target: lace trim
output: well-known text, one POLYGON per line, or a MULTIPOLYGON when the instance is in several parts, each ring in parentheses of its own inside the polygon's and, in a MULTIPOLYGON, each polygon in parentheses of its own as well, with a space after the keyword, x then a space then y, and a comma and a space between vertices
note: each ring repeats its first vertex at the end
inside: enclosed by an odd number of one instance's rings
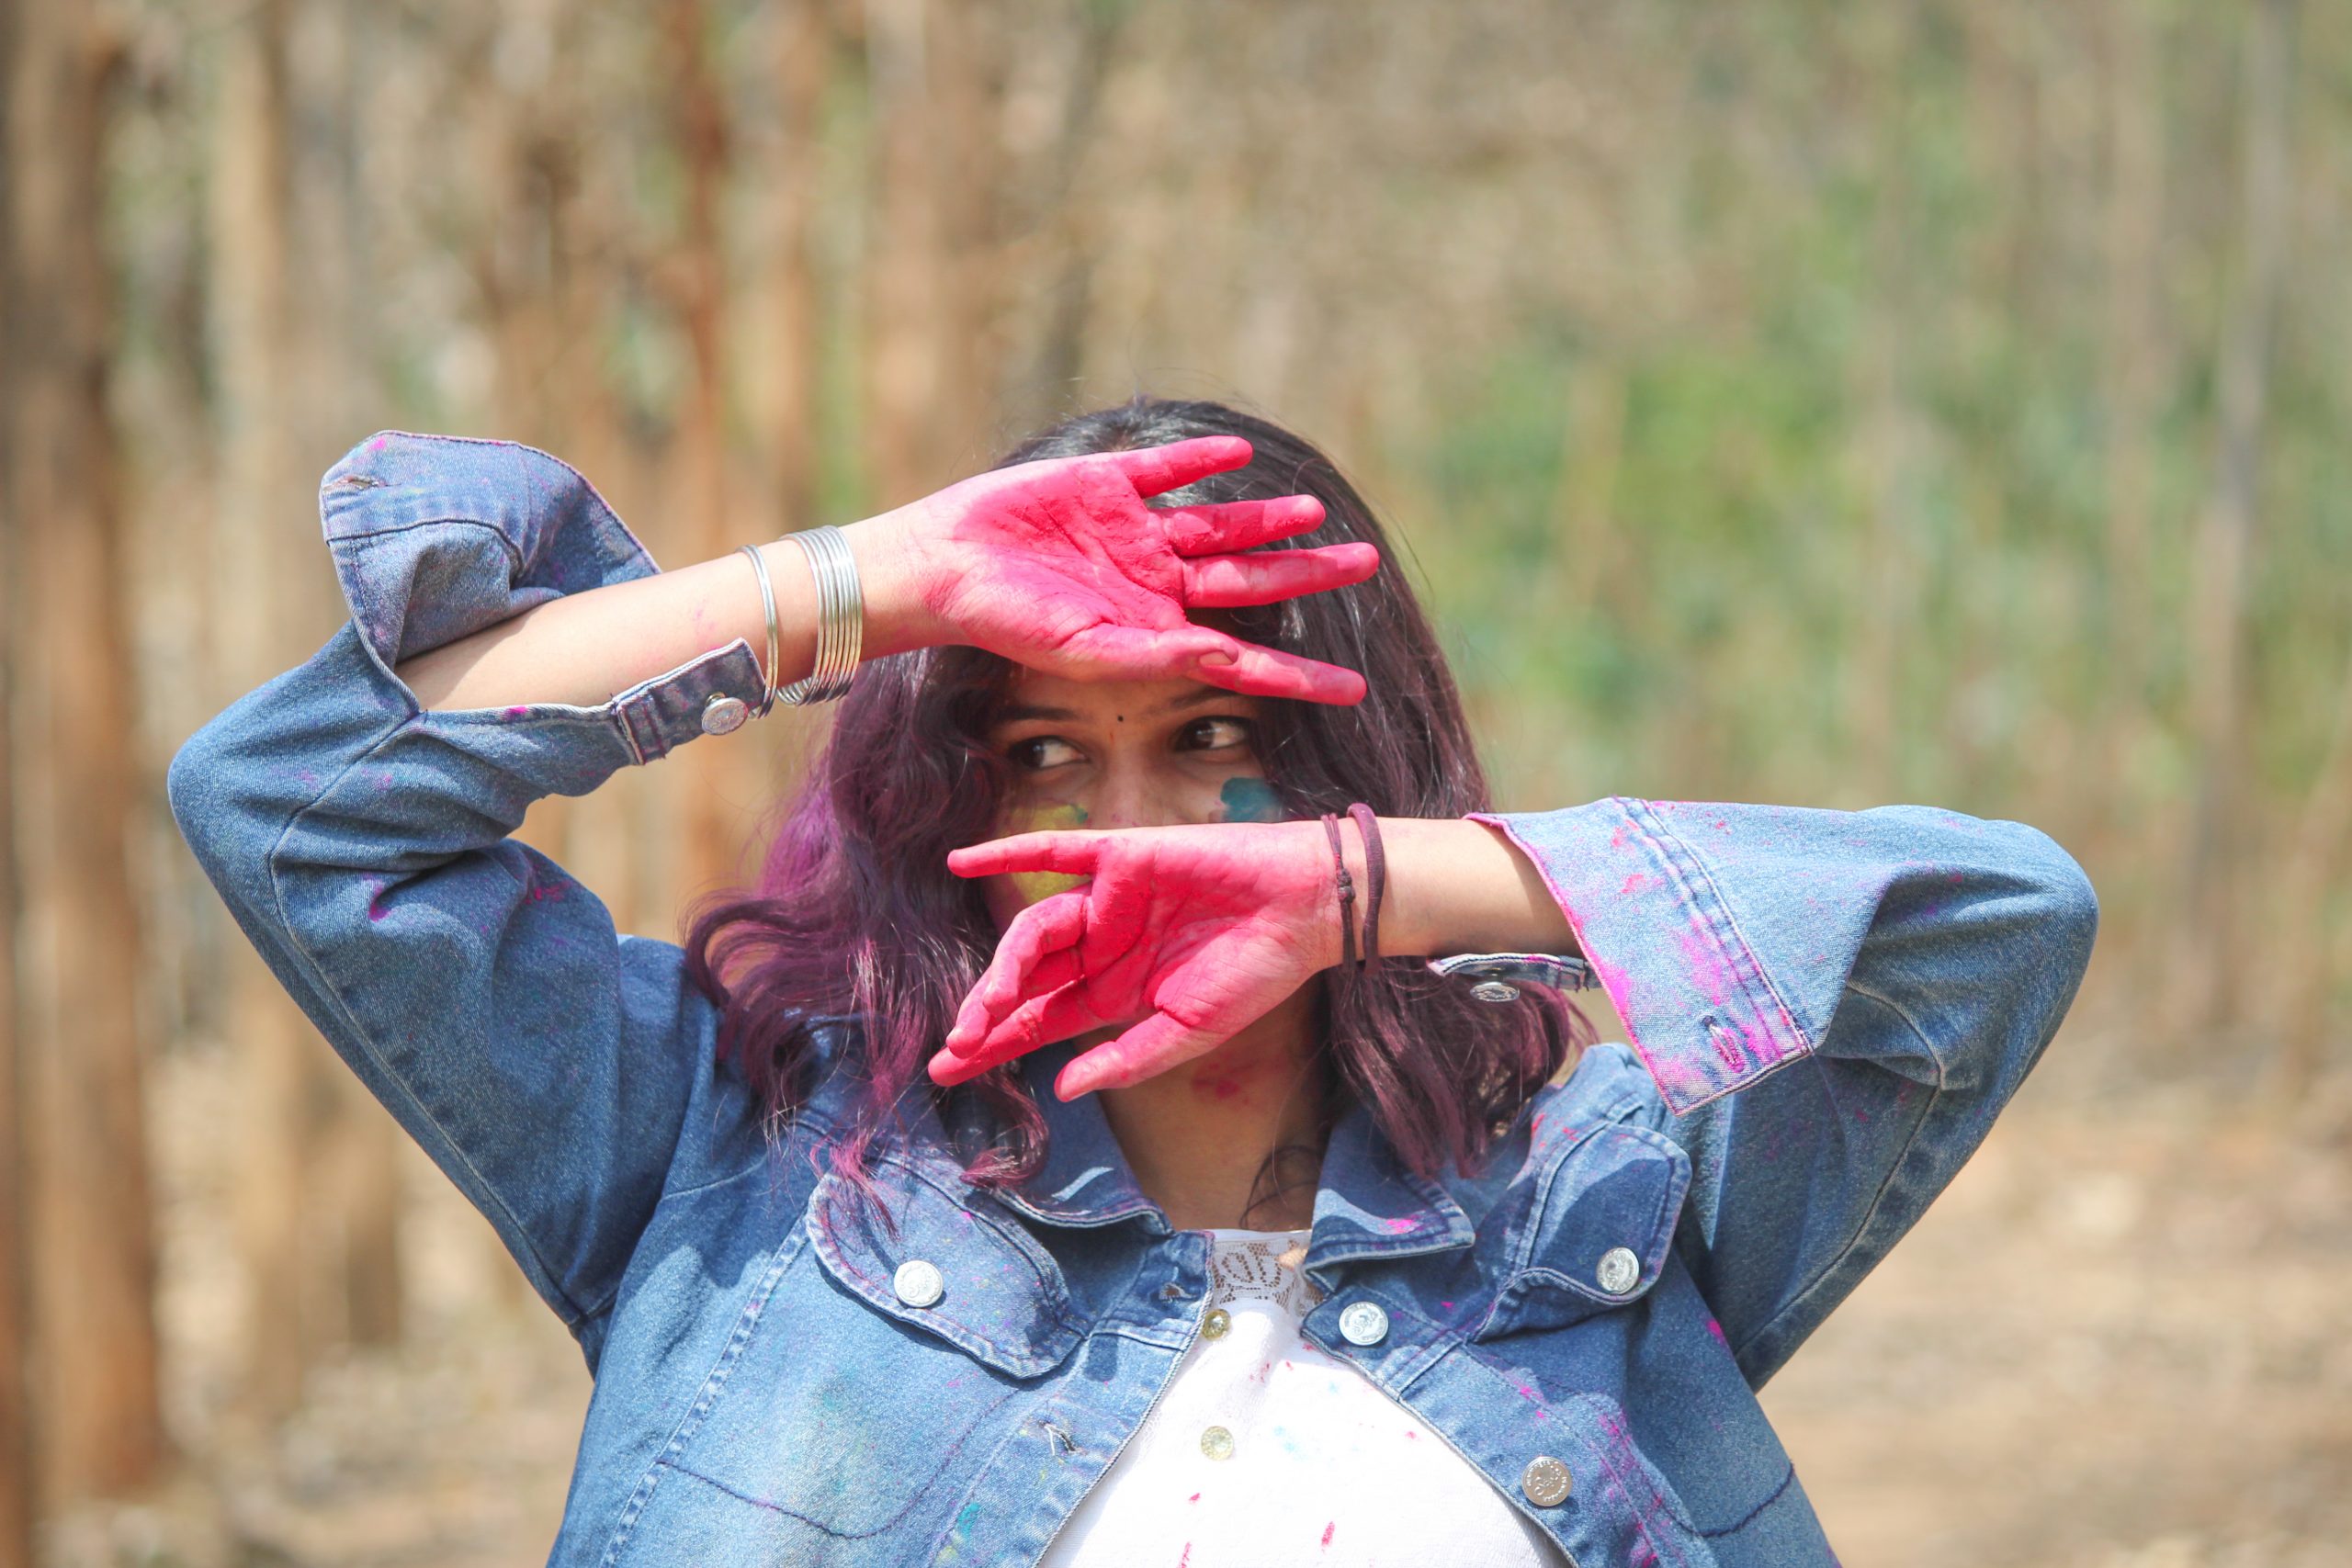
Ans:
POLYGON ((1307 1248, 1307 1232, 1301 1231, 1267 1236, 1213 1237, 1209 1269, 1209 1304, 1225 1305, 1236 1301, 1267 1301, 1277 1305, 1295 1320, 1301 1319, 1322 1299, 1322 1293, 1300 1269, 1307 1248))

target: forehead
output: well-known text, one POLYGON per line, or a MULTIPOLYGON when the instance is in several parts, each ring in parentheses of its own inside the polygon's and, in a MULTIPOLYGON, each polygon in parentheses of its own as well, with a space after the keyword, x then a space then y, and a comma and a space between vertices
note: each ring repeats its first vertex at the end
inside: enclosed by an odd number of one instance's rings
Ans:
POLYGON ((1081 682, 1023 667, 1015 671, 991 719, 1003 724, 1043 718, 1109 723, 1122 717, 1130 721, 1185 715, 1216 704, 1229 712, 1254 713, 1256 705, 1252 700, 1187 678, 1081 682))

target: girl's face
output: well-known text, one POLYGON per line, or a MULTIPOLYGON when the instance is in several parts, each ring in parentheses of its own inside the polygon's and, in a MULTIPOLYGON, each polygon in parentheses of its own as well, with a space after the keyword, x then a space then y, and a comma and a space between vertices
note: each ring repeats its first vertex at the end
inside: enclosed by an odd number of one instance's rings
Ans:
MULTIPOLYGON (((1185 679, 1081 682, 1019 669, 988 731, 989 747, 1007 762, 1010 777, 994 828, 998 837, 1043 829, 1123 828, 1282 819, 1282 809, 1264 776, 1257 745, 1260 702, 1185 679)), ((1026 873, 986 878, 982 889, 990 914, 1000 930, 1022 908, 1082 880, 1054 873, 1026 873)))

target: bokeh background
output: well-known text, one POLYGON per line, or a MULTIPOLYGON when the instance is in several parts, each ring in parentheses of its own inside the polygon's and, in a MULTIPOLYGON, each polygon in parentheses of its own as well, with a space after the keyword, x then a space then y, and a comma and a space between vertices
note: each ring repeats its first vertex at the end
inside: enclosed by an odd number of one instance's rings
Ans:
MULTIPOLYGON (((160 783, 175 744, 231 698, 309 653, 342 618, 314 514, 317 475, 387 425, 528 440, 581 466, 667 563, 899 503, 979 466, 1036 422, 1144 390, 1240 400, 1318 438, 1393 520, 1447 629, 1508 804, 1554 807, 1618 793, 1844 807, 1919 800, 2044 827, 2090 869, 2106 915, 2090 979, 2046 1064, 1953 1190, 1764 1396, 1849 1562, 2300 1568, 2352 1560, 2352 12, 2339 0, 3 0, 5 767, 0 767, 0 1562, 206 1567, 535 1563, 552 1539, 588 1383, 576 1352, 450 1188, 399 1136, 262 973, 177 842, 160 783)), ((528 830, 646 933, 729 874, 813 733, 792 715, 536 816, 528 830)))

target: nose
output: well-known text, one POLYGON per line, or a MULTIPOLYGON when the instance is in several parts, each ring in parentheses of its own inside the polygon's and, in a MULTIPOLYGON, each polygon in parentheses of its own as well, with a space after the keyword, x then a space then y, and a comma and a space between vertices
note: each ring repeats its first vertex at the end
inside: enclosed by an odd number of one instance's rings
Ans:
POLYGON ((1090 827, 1101 829, 1135 828, 1196 824, 1212 820, 1216 802, 1213 798, 1205 802, 1190 798, 1200 792, 1172 769, 1153 766, 1149 760, 1131 754, 1114 754, 1101 772, 1091 801, 1086 803, 1090 827))

